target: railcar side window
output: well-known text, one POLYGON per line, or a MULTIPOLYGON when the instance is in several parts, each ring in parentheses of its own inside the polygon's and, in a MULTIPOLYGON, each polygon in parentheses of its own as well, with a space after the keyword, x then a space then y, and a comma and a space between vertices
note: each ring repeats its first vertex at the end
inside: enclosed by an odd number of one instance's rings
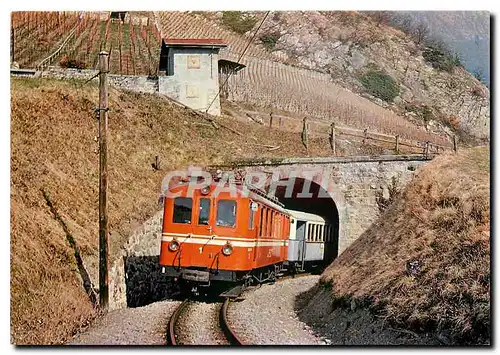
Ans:
POLYGON ((234 227, 236 223, 236 201, 232 200, 219 200, 217 206, 217 226, 234 227))
POLYGON ((173 216, 173 223, 191 224, 192 210, 192 198, 177 197, 174 201, 173 216))
POLYGON ((210 199, 206 198, 200 198, 199 214, 198 219, 198 224, 201 225, 207 225, 209 224, 210 206, 210 199))
POLYGON ((253 202, 251 201, 250 200, 249 211, 249 216, 248 229, 253 230, 254 228, 254 211, 252 209, 253 202))
POLYGON ((264 208, 265 207, 261 206, 260 211, 260 219, 259 226, 260 224, 259 231, 259 236, 263 236, 264 230, 263 232, 264 224, 264 208))

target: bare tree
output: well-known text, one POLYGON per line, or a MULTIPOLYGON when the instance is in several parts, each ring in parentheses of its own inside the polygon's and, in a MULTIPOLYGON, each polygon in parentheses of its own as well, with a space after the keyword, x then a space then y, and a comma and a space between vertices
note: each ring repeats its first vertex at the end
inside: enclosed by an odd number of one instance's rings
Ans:
POLYGON ((414 21, 411 15, 407 14, 401 14, 397 12, 389 12, 389 20, 392 25, 398 28, 404 32, 409 34, 412 30, 414 21))
POLYGON ((373 19, 376 24, 377 28, 378 27, 383 23, 385 24, 390 22, 389 21, 391 16, 389 11, 368 11, 367 14, 373 19))
POLYGON ((425 21, 421 20, 412 30, 412 35, 417 45, 421 44, 428 38, 429 34, 429 27, 427 23, 425 21))

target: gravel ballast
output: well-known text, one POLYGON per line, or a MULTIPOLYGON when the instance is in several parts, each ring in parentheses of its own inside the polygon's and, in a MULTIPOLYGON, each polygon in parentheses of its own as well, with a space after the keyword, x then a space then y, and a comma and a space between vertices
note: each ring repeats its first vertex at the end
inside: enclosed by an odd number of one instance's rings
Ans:
POLYGON ((179 318, 175 331, 178 335, 177 342, 183 345, 229 345, 219 326, 219 316, 222 303, 218 302, 211 303, 199 301, 201 302, 190 302, 182 312, 179 318))
POLYGON ((112 311, 103 317, 99 319, 86 331, 77 335, 65 344, 70 345, 166 345, 166 340, 165 336, 170 316, 181 302, 168 300, 158 302, 142 307, 121 309, 112 311))
POLYGON ((295 311, 296 307, 296 296, 312 288, 319 281, 319 276, 306 276, 281 281, 274 284, 265 284, 260 287, 249 290, 242 295, 244 300, 230 303, 228 311, 228 318, 231 326, 242 341, 250 345, 323 345, 330 344, 329 340, 315 335, 307 325, 299 320, 295 311))

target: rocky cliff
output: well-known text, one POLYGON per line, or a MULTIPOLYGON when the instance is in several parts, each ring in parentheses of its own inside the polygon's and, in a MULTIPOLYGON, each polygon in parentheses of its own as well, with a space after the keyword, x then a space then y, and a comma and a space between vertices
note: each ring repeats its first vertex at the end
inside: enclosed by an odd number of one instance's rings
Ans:
MULTIPOLYGON (((356 12, 293 11, 289 12, 271 12, 267 17, 257 36, 261 45, 271 52, 276 60, 292 65, 328 73, 336 83, 404 116, 409 120, 424 126, 432 132, 465 133, 462 137, 488 139, 490 128, 489 90, 460 64, 459 59, 439 48, 430 48, 422 43, 417 44, 415 39, 395 28, 380 22, 367 14, 356 12), (387 90, 389 84, 389 96, 379 93, 387 90)), ((265 14, 260 12, 241 14, 245 17, 254 16, 256 20, 254 26, 245 35, 250 38, 265 14)), ((225 20, 223 14, 205 13, 206 17, 223 25, 225 20)), ((226 21, 226 28, 235 25, 226 21)))

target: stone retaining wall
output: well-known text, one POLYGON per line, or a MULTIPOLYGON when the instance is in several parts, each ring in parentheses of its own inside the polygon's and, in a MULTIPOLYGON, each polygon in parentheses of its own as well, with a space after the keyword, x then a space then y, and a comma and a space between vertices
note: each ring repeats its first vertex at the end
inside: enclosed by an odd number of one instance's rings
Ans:
MULTIPOLYGON (((143 93, 158 93, 158 77, 127 75, 108 74, 108 80, 109 84, 118 88, 143 93)), ((98 70, 86 69, 67 69, 54 67, 50 67, 41 73, 41 77, 60 79, 68 80, 73 79, 88 80, 98 74, 98 70)))

